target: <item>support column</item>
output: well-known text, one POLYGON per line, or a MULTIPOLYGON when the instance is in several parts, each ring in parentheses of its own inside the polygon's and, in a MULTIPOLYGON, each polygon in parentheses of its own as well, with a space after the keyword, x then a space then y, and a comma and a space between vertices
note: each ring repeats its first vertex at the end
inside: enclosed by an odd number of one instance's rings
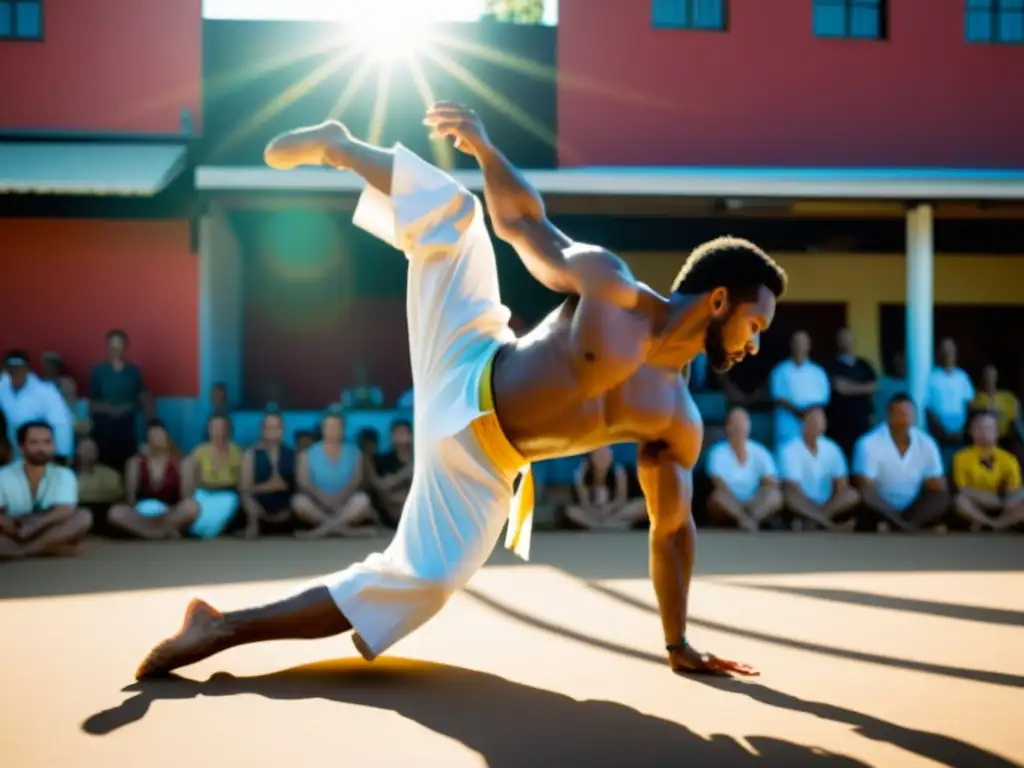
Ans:
MULTIPOLYGON (((243 301, 242 292, 243 280, 241 251, 226 214, 219 206, 211 206, 199 221, 199 386, 197 419, 204 420, 210 411, 209 392, 215 382, 226 383, 231 404, 237 404, 242 394, 243 301)), ((201 434, 203 424, 193 425, 201 434)))
POLYGON ((917 407, 919 422, 922 427, 926 426, 925 403, 928 378, 933 366, 934 336, 933 326, 934 310, 934 261, 933 208, 929 203, 913 206, 907 213, 906 296, 906 356, 907 378, 909 393, 917 407))

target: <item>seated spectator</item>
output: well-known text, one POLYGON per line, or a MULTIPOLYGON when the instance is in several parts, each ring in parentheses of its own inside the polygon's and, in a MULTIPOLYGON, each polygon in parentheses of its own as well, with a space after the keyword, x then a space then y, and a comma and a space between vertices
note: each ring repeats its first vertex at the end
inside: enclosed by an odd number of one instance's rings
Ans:
POLYGON ((182 505, 182 471, 180 454, 161 421, 153 420, 147 426, 146 441, 141 451, 129 460, 126 467, 125 490, 126 503, 113 506, 108 514, 111 528, 134 537, 149 540, 179 539, 195 521, 198 511, 196 505, 182 505))
POLYGON ((304 452, 314 445, 317 441, 317 436, 315 432, 310 430, 296 430, 294 438, 297 454, 304 452))
POLYGON ((108 531, 108 523, 109 511, 115 503, 124 500, 124 487, 121 474, 109 467, 99 463, 98 447, 91 437, 79 437, 76 449, 75 471, 78 485, 78 498, 80 506, 89 510, 93 519, 92 533, 104 533, 108 531))
POLYGON ((298 518, 313 529, 309 531, 296 533, 301 538, 320 538, 333 535, 348 536, 374 535, 376 530, 361 525, 375 520, 371 502, 367 494, 360 490, 364 474, 363 455, 359 448, 345 443, 345 425, 343 415, 331 411, 324 418, 321 425, 322 439, 299 456, 296 469, 298 491, 292 505, 298 518))
POLYGON ((0 560, 43 555, 68 555, 77 553, 79 543, 87 536, 92 523, 91 513, 79 507, 77 484, 73 470, 54 464, 55 454, 53 432, 47 423, 40 421, 26 421, 18 427, 16 437, 23 459, 0 469, 0 560))
POLYGON ((71 415, 60 393, 53 384, 42 380, 30 372, 27 352, 12 349, 5 357, 5 373, 0 379, 0 410, 4 411, 7 421, 9 442, 17 446, 16 433, 22 424, 33 422, 43 422, 49 425, 54 438, 55 461, 67 465, 74 454, 74 434, 71 415))
POLYGON ((625 466, 615 461, 612 449, 606 446, 592 451, 584 457, 575 473, 573 502, 565 507, 566 516, 573 527, 588 530, 626 530, 646 518, 646 505, 643 498, 630 499, 628 491, 628 473, 625 466))
POLYGON ((393 422, 390 429, 391 450, 385 453, 376 455, 371 463, 372 471, 367 473, 370 477, 371 494, 375 506, 390 527, 395 527, 399 521, 405 501, 411 488, 414 466, 412 426, 408 421, 400 419, 393 422))
POLYGON ((725 423, 726 439, 714 446, 708 454, 707 471, 714 488, 707 501, 709 521, 717 525, 732 522, 749 531, 756 531, 771 517, 782 509, 783 499, 778 484, 775 462, 767 448, 750 439, 750 417, 744 409, 738 407, 730 410, 725 423))
POLYGON ((949 467, 953 453, 963 445, 969 403, 976 397, 971 379, 964 370, 956 366, 957 354, 956 346, 952 339, 946 338, 940 343, 939 354, 940 364, 933 368, 928 379, 926 401, 926 414, 929 431, 941 448, 944 467, 949 467))
POLYGON ((260 442, 245 451, 241 475, 241 497, 245 518, 245 537, 251 539, 263 534, 293 534, 299 521, 292 509, 292 500, 295 493, 295 475, 296 455, 294 450, 283 442, 284 429, 282 416, 278 413, 266 413, 262 418, 260 442))
POLYGON ((982 373, 981 389, 969 406, 972 411, 985 411, 993 413, 997 419, 999 440, 1001 447, 1011 450, 1019 446, 1024 439, 1024 426, 1021 422, 1021 412, 1019 400, 1012 392, 998 387, 998 371, 994 365, 986 365, 982 373))
POLYGON ((957 451, 953 461, 953 478, 956 489, 954 500, 954 511, 970 524, 973 530, 1004 530, 1024 521, 1024 492, 1022 488, 1020 463, 1013 454, 997 446, 998 424, 996 415, 986 412, 976 412, 971 420, 970 431, 973 445, 957 451))
POLYGON ((93 425, 93 434, 99 446, 101 461, 122 472, 129 458, 135 454, 138 446, 137 418, 143 407, 146 393, 142 375, 138 366, 126 359, 128 336, 123 330, 113 330, 107 333, 107 360, 94 366, 91 373, 89 391, 90 414, 93 425))
POLYGON ((79 437, 91 434, 92 428, 88 399, 78 397, 77 384, 72 376, 62 375, 55 381, 73 419, 73 427, 75 435, 79 437))
POLYGON ((208 440, 195 448, 186 462, 186 468, 183 472, 184 484, 194 490, 181 506, 194 520, 190 529, 191 533, 203 539, 214 538, 222 534, 238 512, 240 501, 238 492, 243 454, 241 448, 232 441, 232 425, 228 416, 214 415, 207 421, 208 440))
POLYGON ((860 501, 859 493, 850 486, 846 459, 839 444, 824 435, 826 423, 824 409, 814 407, 804 416, 803 435, 781 447, 779 458, 781 475, 784 485, 783 494, 786 507, 793 515, 827 529, 835 529, 837 518, 853 510, 860 501))
POLYGON ((227 385, 223 382, 216 382, 211 386, 210 393, 211 416, 230 416, 230 409, 227 385))
POLYGON ((359 360, 355 365, 354 370, 356 385, 351 388, 344 390, 341 394, 340 406, 346 410, 358 409, 367 410, 384 408, 384 398, 382 390, 373 383, 367 364, 359 360))
POLYGON ((908 395, 898 394, 891 399, 887 411, 887 421, 867 433, 858 441, 855 451, 853 472, 859 484, 864 507, 882 531, 891 526, 905 532, 940 523, 949 508, 949 497, 939 447, 931 436, 916 427, 916 409, 908 395))

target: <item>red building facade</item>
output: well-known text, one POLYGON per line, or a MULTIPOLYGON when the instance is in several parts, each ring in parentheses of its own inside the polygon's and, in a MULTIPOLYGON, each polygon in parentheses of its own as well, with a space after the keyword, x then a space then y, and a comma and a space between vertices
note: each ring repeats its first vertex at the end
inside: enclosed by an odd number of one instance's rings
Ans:
POLYGON ((714 166, 918 167, 991 168, 1024 167, 1024 100, 1019 98, 1024 67, 1024 45, 968 42, 964 0, 896 0, 881 3, 883 40, 815 36, 813 0, 722 0, 726 28, 720 31, 655 27, 653 11, 658 7, 695 5, 684 0, 560 0, 558 46, 559 157, 561 165, 714 166))
MULTIPOLYGON (((0 194, 0 204, 8 215, 0 217, 3 274, 0 280, 0 348, 26 347, 35 358, 46 349, 59 351, 80 381, 104 352, 104 333, 111 328, 125 328, 133 339, 133 352, 157 395, 194 396, 197 388, 197 263, 189 245, 188 220, 120 219, 117 202, 110 200, 107 215, 96 215, 96 200, 63 201, 67 216, 30 218, 10 214, 26 197, 0 194), (78 212, 91 205, 90 215, 78 212)), ((202 122, 201 0, 143 4, 128 0, 81 0, 41 3, 42 39, 0 38, 0 68, 4 82, 0 111, 0 141, 31 138, 59 144, 88 140, 118 143, 124 136, 137 140, 180 134, 188 123, 199 132, 202 122)))

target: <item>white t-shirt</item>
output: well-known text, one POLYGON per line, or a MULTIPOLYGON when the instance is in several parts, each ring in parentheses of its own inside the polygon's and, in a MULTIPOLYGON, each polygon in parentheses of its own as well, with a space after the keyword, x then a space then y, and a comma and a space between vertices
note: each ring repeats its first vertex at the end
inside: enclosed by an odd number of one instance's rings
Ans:
POLYGON ((961 433, 965 427, 969 403, 975 398, 975 390, 967 373, 958 367, 948 371, 941 367, 935 367, 929 375, 927 388, 926 407, 933 412, 945 431, 952 433, 961 433))
POLYGON ((37 488, 36 497, 33 497, 21 460, 0 468, 0 505, 11 518, 46 510, 55 506, 76 506, 78 502, 78 485, 76 476, 71 469, 52 464, 46 465, 45 474, 37 488))
POLYGON ((827 503, 832 496, 834 480, 846 478, 848 471, 846 460, 839 446, 832 439, 822 436, 817 440, 816 453, 812 453, 802 437, 792 440, 781 448, 779 455, 779 465, 781 477, 784 481, 794 483, 812 501, 820 505, 827 503))
POLYGON ((723 440, 712 447, 707 460, 707 474, 722 481, 739 501, 746 503, 753 499, 757 493, 763 479, 768 478, 777 479, 777 472, 774 460, 767 448, 754 441, 747 440, 747 461, 741 464, 732 447, 727 441, 723 440))
MULTIPOLYGON (((792 359, 787 359, 773 369, 770 380, 771 399, 788 401, 801 410, 814 405, 826 406, 829 401, 831 392, 828 376, 823 368, 808 360, 798 366, 792 359)), ((775 437, 775 446, 781 446, 802 435, 802 424, 798 418, 784 408, 776 408, 774 417, 775 437)))
POLYGON ((906 453, 901 456, 887 425, 883 423, 860 438, 856 446, 854 456, 854 474, 874 481, 882 498, 895 509, 901 511, 909 507, 918 496, 926 480, 945 476, 939 447, 930 435, 915 427, 910 427, 910 444, 906 453))

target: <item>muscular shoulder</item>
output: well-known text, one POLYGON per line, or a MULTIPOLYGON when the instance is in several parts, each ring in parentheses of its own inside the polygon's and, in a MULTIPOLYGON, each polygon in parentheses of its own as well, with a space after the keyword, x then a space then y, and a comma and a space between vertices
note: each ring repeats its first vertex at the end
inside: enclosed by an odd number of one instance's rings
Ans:
POLYGON ((696 463, 703 441, 703 422, 699 411, 680 374, 675 393, 676 405, 669 421, 658 438, 644 443, 640 448, 640 462, 665 461, 673 461, 690 470, 696 463))
POLYGON ((573 274, 581 295, 590 296, 608 301, 624 308, 633 308, 638 300, 640 289, 625 261, 613 252, 595 245, 580 243, 574 243, 564 250, 564 257, 573 274))

